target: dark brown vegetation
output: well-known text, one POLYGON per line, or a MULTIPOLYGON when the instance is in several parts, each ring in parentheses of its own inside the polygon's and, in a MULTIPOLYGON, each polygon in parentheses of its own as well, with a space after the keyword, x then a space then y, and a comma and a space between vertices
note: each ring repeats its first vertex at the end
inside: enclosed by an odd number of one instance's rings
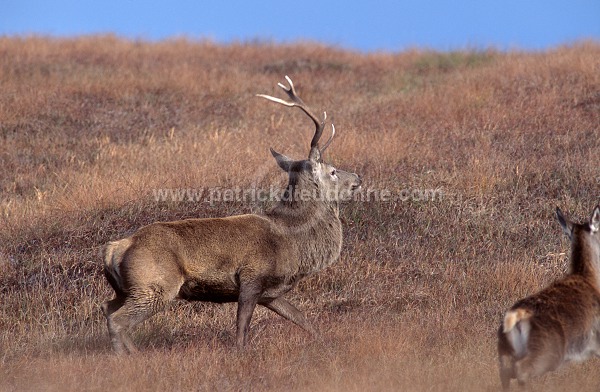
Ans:
MULTIPOLYGON (((310 44, 282 46, 265 44, 220 46, 182 41, 152 43, 123 41, 109 36, 68 40, 0 38, 0 390, 78 390, 82 389, 147 390, 398 390, 477 391, 498 389, 495 332, 505 309, 517 299, 535 292, 566 271, 569 245, 554 221, 554 206, 559 205, 573 216, 586 216, 600 197, 600 44, 587 42, 539 53, 479 51, 444 53, 413 51, 396 54, 359 54, 310 44), (431 189, 442 190, 442 198, 407 197, 346 204, 341 211, 345 240, 340 262, 302 283, 288 298, 300 306, 322 337, 316 341, 290 323, 267 311, 257 312, 252 324, 252 345, 242 353, 235 350, 235 306, 179 302, 136 330, 134 338, 143 355, 118 359, 112 352, 100 306, 112 291, 102 276, 101 244, 129 235, 140 226, 159 220, 221 216, 258 211, 269 206, 268 202, 227 201, 221 202, 155 201, 153 190, 168 188, 205 188, 286 184, 268 151, 271 146, 289 156, 303 156, 312 131, 303 114, 250 98, 256 93, 276 93, 272 84, 289 73, 305 101, 316 111, 326 108, 339 133, 326 158, 333 164, 362 174, 364 189, 387 189, 395 196, 431 189)), ((562 391, 575 384, 580 391, 597 391, 600 379, 598 358, 545 376, 535 384, 542 390, 562 391)))

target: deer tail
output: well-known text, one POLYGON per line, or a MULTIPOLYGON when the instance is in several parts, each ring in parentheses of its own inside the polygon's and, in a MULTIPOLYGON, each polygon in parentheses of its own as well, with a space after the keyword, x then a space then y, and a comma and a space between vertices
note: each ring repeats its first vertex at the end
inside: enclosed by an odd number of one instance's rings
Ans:
POLYGON ((503 332, 514 351, 516 356, 520 357, 524 356, 527 350, 527 345, 531 328, 530 319, 533 315, 529 310, 519 308, 508 311, 505 315, 503 323, 503 332))
POLYGON ((121 263, 125 253, 131 244, 131 240, 127 238, 117 241, 110 242, 103 247, 104 270, 105 276, 110 284, 117 294, 124 294, 124 288, 121 270, 121 263))

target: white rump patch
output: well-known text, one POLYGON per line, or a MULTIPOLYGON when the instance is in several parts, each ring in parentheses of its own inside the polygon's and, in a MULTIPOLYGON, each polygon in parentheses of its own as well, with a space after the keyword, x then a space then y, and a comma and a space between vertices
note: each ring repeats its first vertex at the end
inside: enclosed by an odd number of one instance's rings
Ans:
POLYGON ((530 312, 524 309, 515 309, 507 312, 504 319, 503 330, 507 337, 517 356, 521 357, 521 356, 525 355, 527 348, 527 344, 531 327, 529 319, 532 315, 530 312))

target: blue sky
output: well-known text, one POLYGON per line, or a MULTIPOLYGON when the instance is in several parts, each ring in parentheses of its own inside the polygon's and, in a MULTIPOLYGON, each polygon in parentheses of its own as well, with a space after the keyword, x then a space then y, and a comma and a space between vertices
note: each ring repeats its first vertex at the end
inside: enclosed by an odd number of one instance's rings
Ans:
POLYGON ((166 38, 184 36, 194 39, 210 39, 220 43, 260 40, 286 43, 305 40, 361 51, 397 51, 413 47, 447 50, 467 48, 486 48, 539 50, 584 39, 600 40, 600 0, 420 0, 348 1, 286 0, 243 1, 225 0, 212 1, 104 0, 0 0, 0 35, 30 35, 75 36, 85 34, 108 33, 135 39, 161 40, 166 38))

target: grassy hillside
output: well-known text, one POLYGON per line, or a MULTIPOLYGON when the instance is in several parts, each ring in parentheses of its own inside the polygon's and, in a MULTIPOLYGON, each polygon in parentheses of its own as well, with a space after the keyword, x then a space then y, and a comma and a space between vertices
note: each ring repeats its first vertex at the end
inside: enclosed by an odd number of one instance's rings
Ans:
MULTIPOLYGON (((600 45, 591 41, 538 53, 482 51, 443 53, 421 51, 365 55, 310 44, 283 46, 264 44, 218 45, 180 41, 149 43, 99 37, 67 40, 0 38, 0 390, 317 390, 490 391, 498 389, 494 336, 503 311, 517 299, 535 291, 566 271, 569 245, 553 215, 556 204, 578 220, 586 219, 600 197, 600 45), (303 282, 287 296, 303 310, 321 333, 317 341, 272 313, 260 308, 252 322, 250 347, 241 353, 234 348, 235 306, 179 302, 137 329, 134 337, 143 354, 120 359, 112 354, 100 304, 113 295, 101 272, 100 246, 153 221, 259 212, 270 202, 156 199, 156 190, 204 190, 280 186, 286 181, 268 152, 269 146, 297 159, 306 156, 313 128, 304 114, 253 97, 255 93, 280 94, 275 87, 286 74, 292 77, 301 96, 315 111, 326 110, 339 131, 325 158, 340 168, 360 173, 366 190, 389 192, 391 200, 357 200, 342 207, 345 242, 340 262, 303 282), (434 189, 438 198, 421 197, 434 189)), ((537 382, 540 391, 599 390, 599 359, 561 369, 537 382)))

